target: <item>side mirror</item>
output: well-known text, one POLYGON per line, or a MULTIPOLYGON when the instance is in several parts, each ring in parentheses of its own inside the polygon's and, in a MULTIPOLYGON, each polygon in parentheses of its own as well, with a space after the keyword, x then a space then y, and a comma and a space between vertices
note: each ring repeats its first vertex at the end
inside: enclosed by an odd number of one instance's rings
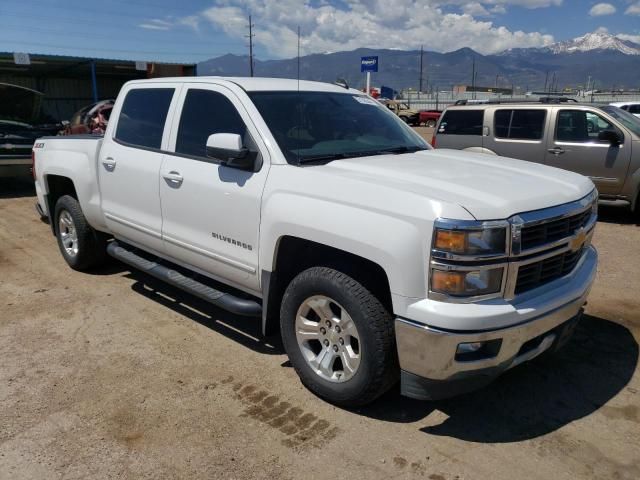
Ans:
POLYGON ((253 170, 255 161, 254 156, 250 154, 249 150, 243 145, 241 136, 237 134, 225 133, 217 133, 209 136, 206 145, 206 151, 207 157, 219 160, 222 164, 231 168, 235 168, 245 170, 253 170))
POLYGON ((611 143, 609 144, 613 146, 619 146, 622 142, 620 135, 616 131, 610 130, 604 130, 598 133, 598 141, 611 143))

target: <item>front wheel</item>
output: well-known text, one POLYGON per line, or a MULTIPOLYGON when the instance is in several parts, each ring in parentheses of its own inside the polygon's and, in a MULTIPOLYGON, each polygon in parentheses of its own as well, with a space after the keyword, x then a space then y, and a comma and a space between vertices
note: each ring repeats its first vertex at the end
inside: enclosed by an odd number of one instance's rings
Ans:
POLYGON ((290 283, 284 295, 281 308, 281 329, 284 347, 292 364, 304 385, 317 395, 335 404, 343 406, 357 406, 370 403, 389 389, 398 378, 398 366, 392 317, 378 299, 361 284, 347 275, 333 269, 322 267, 314 267, 302 272, 290 283))
POLYGON ((435 128, 436 124, 436 121, 432 119, 426 121, 426 127, 431 128, 435 128))
POLYGON ((63 257, 69 266, 76 270, 83 271, 88 270, 103 263, 106 257, 106 243, 103 236, 89 225, 77 200, 68 194, 59 198, 55 206, 54 225, 59 247, 63 257))

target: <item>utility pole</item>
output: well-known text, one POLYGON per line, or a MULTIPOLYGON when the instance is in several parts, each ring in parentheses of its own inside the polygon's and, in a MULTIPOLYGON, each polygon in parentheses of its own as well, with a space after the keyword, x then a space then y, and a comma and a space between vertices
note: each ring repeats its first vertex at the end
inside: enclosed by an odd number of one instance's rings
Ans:
POLYGON ((249 36, 245 36, 249 38, 249 56, 250 76, 253 77, 254 75, 254 68, 253 45, 253 39, 255 35, 253 32, 253 27, 255 26, 252 22, 252 18, 249 14, 249 22, 248 26, 249 30, 249 36))
POLYGON ((419 95, 423 90, 423 56, 424 54, 423 47, 421 44, 420 57, 420 62, 419 83, 419 95))
POLYGON ((475 57, 473 58, 472 67, 472 96, 475 100, 475 90, 476 74, 475 61, 475 57))
POLYGON ((297 29, 297 77, 299 83, 300 77, 300 26, 298 26, 297 29))
POLYGON ((543 91, 546 92, 547 92, 547 88, 549 75, 549 71, 547 70, 546 72, 544 88, 543 91))

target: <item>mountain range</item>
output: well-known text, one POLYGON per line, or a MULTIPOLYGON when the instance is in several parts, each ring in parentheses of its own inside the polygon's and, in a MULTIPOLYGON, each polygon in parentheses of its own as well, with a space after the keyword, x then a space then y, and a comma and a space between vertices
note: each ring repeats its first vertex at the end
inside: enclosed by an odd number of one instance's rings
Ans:
MULTIPOLYGON (((434 89, 448 90, 454 85, 472 84, 472 66, 474 62, 477 74, 476 85, 492 87, 496 85, 505 88, 517 86, 524 90, 541 89, 555 77, 558 88, 584 86, 590 76, 596 88, 605 89, 613 88, 638 89, 640 85, 640 45, 603 32, 593 32, 569 41, 559 42, 545 47, 527 48, 513 48, 497 54, 483 55, 468 47, 445 53, 425 51, 423 59, 423 90, 434 89)), ((364 87, 364 75, 360 73, 360 56, 375 55, 379 56, 379 73, 372 73, 372 86, 386 85, 398 90, 409 87, 417 88, 419 83, 420 51, 363 48, 351 51, 306 55, 299 58, 301 79, 333 82, 338 78, 344 78, 350 86, 360 88, 364 87)), ((249 57, 229 54, 201 62, 198 66, 198 75, 247 76, 249 69, 249 57)), ((255 76, 287 78, 296 78, 298 69, 298 58, 269 60, 254 60, 255 76)))

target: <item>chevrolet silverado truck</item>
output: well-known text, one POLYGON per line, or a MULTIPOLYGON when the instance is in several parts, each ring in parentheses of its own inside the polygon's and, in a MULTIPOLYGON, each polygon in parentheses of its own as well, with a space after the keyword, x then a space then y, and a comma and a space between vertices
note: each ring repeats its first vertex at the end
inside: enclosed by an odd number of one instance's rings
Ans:
POLYGON ((538 164, 454 150, 434 150, 385 106, 356 90, 315 82, 275 79, 198 77, 131 81, 121 89, 104 136, 44 137, 33 146, 38 210, 48 218, 62 255, 71 268, 82 271, 98 267, 106 254, 231 312, 261 321, 263 334, 281 334, 284 348, 303 384, 320 397, 341 406, 363 405, 374 400, 400 380, 402 394, 419 399, 445 398, 479 388, 512 367, 559 348, 569 338, 580 316, 596 272, 597 252, 590 244, 597 218, 597 194, 591 181, 581 175, 538 164))

